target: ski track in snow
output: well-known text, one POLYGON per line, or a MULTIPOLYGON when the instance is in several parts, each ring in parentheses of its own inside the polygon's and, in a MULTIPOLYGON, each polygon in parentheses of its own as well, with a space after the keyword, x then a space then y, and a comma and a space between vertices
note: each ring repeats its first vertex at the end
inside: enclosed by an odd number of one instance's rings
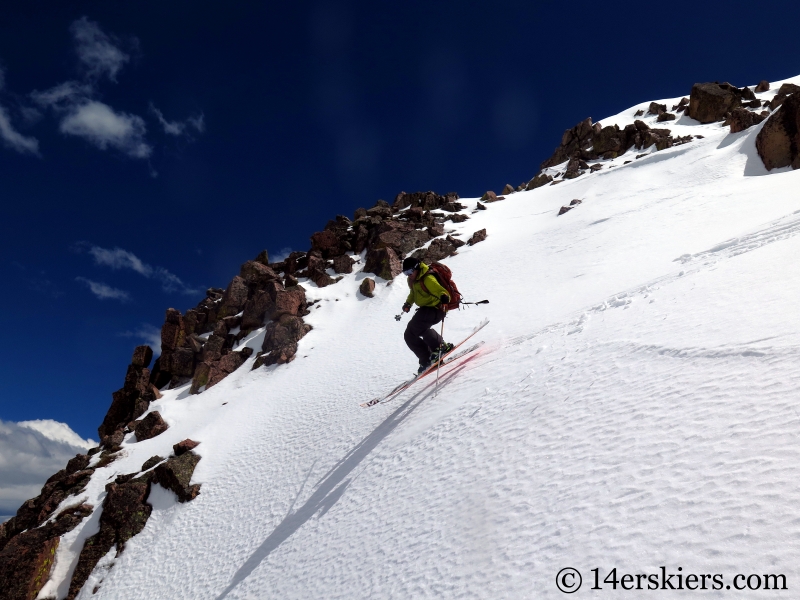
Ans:
MULTIPOLYGON (((196 397, 174 389, 152 404, 172 426, 165 434, 143 442, 126 439, 124 458, 97 472, 82 498, 99 506, 105 484, 119 473, 134 472, 152 454, 168 455, 171 445, 187 437, 200 441, 201 460, 192 480, 204 484, 197 500, 181 505, 168 490, 154 488, 151 520, 118 557, 107 556, 79 597, 103 599, 408 598, 561 598, 554 579, 561 567, 576 567, 584 576, 580 597, 604 597, 614 590, 589 591, 591 570, 655 574, 663 564, 672 572, 725 574, 727 584, 736 573, 784 573, 791 589, 800 576, 800 520, 796 514, 800 473, 800 318, 795 303, 800 294, 800 195, 800 172, 765 173, 753 146, 759 126, 733 136, 717 124, 702 126, 681 117, 668 125, 674 135, 701 134, 706 138, 623 165, 626 154, 595 174, 507 197, 452 228, 465 237, 486 226, 488 240, 447 260, 468 300, 490 299, 491 303, 448 316, 444 337, 455 342, 485 317, 492 323, 474 339, 488 342, 475 353, 442 369, 438 393, 430 377, 383 405, 362 409, 357 404, 390 389, 409 375, 415 361, 402 342, 404 324, 392 320, 406 294, 404 281, 379 282, 374 300, 357 294, 361 272, 323 290, 305 282, 309 297, 320 300, 307 320, 314 326, 291 365, 250 372, 251 360, 220 384, 196 397), (584 202, 560 218, 556 211, 575 197, 584 202)), ((74 567, 76 542, 59 547, 53 579, 39 596, 44 599, 74 567)), ((90 536, 97 529, 96 513, 69 540, 90 536)), ((641 104, 602 122, 627 124, 641 104)), ((768 592, 740 591, 736 598, 768 597, 768 592)), ((722 598, 726 590, 695 592, 722 598)), ((260 348, 262 332, 246 343, 260 348)))

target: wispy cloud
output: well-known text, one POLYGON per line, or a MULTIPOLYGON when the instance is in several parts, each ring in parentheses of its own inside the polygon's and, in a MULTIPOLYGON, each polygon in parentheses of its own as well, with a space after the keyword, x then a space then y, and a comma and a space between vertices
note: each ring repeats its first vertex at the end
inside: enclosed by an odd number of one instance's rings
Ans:
POLYGON ((85 248, 92 257, 97 265, 109 267, 114 270, 132 270, 147 278, 155 279, 160 282, 163 290, 168 293, 178 292, 186 294, 196 294, 200 292, 199 288, 191 287, 174 274, 162 267, 147 264, 131 252, 118 247, 108 249, 84 243, 80 243, 76 245, 79 251, 85 248))
POLYGON ((161 351, 161 330, 158 328, 150 324, 144 323, 140 327, 133 331, 126 331, 119 334, 122 337, 138 339, 143 341, 148 344, 156 355, 160 355, 161 351))
MULTIPOLYGON (((0 138, 5 146, 23 154, 39 155, 39 143, 35 138, 22 135, 13 126, 9 114, 3 106, 0 106, 0 138)), ((4 88, 5 82, 5 72, 0 68, 0 92, 4 88)))
POLYGON ((74 279, 87 285, 92 293, 101 300, 110 299, 116 299, 125 302, 129 301, 131 299, 129 294, 125 291, 114 288, 102 282, 96 282, 83 277, 77 277, 74 279))
POLYGON ((164 117, 162 112, 151 103, 150 110, 156 117, 161 125, 165 133, 175 136, 180 136, 187 135, 191 132, 203 133, 205 129, 204 115, 202 113, 198 115, 190 117, 183 121, 169 121, 164 117))
POLYGON ((38 420, 15 423, 0 420, 0 514, 10 515, 15 513, 17 509, 24 501, 37 495, 48 477, 65 466, 67 461, 79 452, 83 453, 96 443, 91 440, 84 440, 66 424, 50 420, 38 420))
POLYGON ((116 76, 125 63, 130 60, 130 56, 121 50, 118 46, 119 42, 101 30, 98 24, 84 16, 72 23, 70 29, 76 44, 76 51, 79 59, 89 77, 99 77, 105 75, 112 81, 116 81, 116 76))
POLYGON ((93 100, 73 107, 61 122, 59 129, 63 133, 81 137, 103 150, 112 147, 134 158, 147 158, 152 153, 152 147, 145 142, 146 125, 141 117, 120 112, 115 112, 109 105, 93 100))
POLYGON ((102 31, 98 25, 84 17, 72 23, 71 29, 80 65, 86 76, 80 81, 73 80, 64 82, 44 91, 33 91, 30 96, 40 107, 49 107, 60 116, 59 130, 64 134, 82 138, 102 150, 113 148, 133 158, 149 158, 153 149, 146 141, 146 124, 142 117, 117 110, 95 98, 98 79, 106 77, 113 82, 126 62, 130 61, 130 56, 119 48, 117 40, 102 31))

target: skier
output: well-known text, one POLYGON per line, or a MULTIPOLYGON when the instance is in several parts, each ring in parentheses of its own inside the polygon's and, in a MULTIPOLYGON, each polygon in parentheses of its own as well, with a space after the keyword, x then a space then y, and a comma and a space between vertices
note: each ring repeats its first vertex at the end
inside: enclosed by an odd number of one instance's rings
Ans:
POLYGON ((408 257, 403 262, 403 273, 407 275, 410 292, 402 308, 403 312, 409 312, 413 303, 419 307, 406 327, 404 338, 406 343, 419 360, 418 374, 421 374, 436 362, 440 356, 450 351, 454 345, 445 342, 440 335, 431 327, 444 320, 447 310, 446 306, 450 301, 450 295, 431 272, 429 266, 412 257, 408 257))

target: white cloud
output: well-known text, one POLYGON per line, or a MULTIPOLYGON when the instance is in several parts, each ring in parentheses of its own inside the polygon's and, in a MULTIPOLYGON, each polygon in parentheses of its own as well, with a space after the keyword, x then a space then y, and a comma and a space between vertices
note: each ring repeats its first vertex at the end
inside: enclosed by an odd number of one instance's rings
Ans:
POLYGON ((112 81, 116 81, 116 76, 124 64, 129 61, 130 57, 115 45, 110 37, 101 30, 98 24, 90 21, 85 16, 71 24, 70 30, 75 40, 78 58, 86 69, 89 76, 93 78, 105 75, 112 81))
POLYGON ((117 299, 123 302, 130 301, 130 296, 127 292, 112 287, 104 283, 92 281, 83 277, 76 277, 76 281, 84 283, 88 286, 91 292, 101 300, 108 299, 117 299))
POLYGON ((152 149, 144 140, 146 129, 144 121, 141 117, 115 111, 107 105, 93 100, 73 107, 60 124, 60 132, 83 137, 101 149, 105 150, 109 147, 115 148, 134 158, 147 158, 151 153, 152 149))
MULTIPOLYGON (((190 287, 177 276, 163 267, 154 267, 145 263, 131 252, 118 247, 107 249, 95 246, 90 246, 88 251, 93 257, 97 265, 106 266, 115 270, 124 269, 130 269, 145 277, 159 280, 163 290, 168 293, 178 292, 186 294, 194 294, 199 293, 200 289, 190 287)), ((78 244, 79 248, 84 244, 78 244)))
POLYGON ((150 106, 150 111, 155 115, 167 134, 177 136, 188 134, 190 127, 200 133, 204 132, 205 128, 204 117, 202 113, 200 115, 187 118, 185 121, 169 121, 165 119, 162 112, 151 103, 150 106))
POLYGON ((111 250, 93 246, 88 250, 95 260, 96 264, 110 267, 113 269, 120 269, 129 268, 147 277, 151 276, 153 272, 153 268, 144 263, 132 253, 118 247, 111 250))
POLYGON ((28 137, 21 134, 14 129, 7 113, 4 108, 0 105, 0 137, 3 141, 4 145, 21 153, 39 155, 39 149, 38 140, 32 137, 28 137))
POLYGON ((51 420, 26 421, 17 423, 0 420, 0 515, 13 515, 22 502, 39 494, 42 485, 52 474, 65 467, 68 460, 78 453, 83 453, 97 443, 91 440, 84 440, 70 429, 68 425, 51 420))
POLYGON ((137 329, 133 331, 127 331, 120 334, 121 337, 140 339, 150 346, 156 356, 161 354, 161 330, 153 325, 144 323, 137 329))

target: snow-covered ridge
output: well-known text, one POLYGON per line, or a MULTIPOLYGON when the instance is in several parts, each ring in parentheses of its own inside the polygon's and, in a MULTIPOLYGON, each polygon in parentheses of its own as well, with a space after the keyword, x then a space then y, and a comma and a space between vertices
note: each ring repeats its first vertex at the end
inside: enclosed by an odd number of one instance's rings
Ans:
MULTIPOLYGON (((721 573, 729 583, 737 573, 780 573, 797 580, 800 532, 793 516, 798 500, 797 385, 800 336, 794 303, 799 291, 800 174, 787 167, 767 172, 754 146, 763 123, 734 134, 718 123, 702 124, 684 116, 659 124, 655 115, 634 116, 648 101, 600 122, 622 128, 638 119, 693 139, 684 145, 596 160, 604 169, 508 196, 477 211, 478 198, 460 199, 470 220, 444 224, 455 240, 486 228, 488 239, 447 259, 462 292, 472 301, 488 297, 491 304, 448 315, 444 338, 455 341, 488 316, 482 350, 442 371, 439 388, 424 382, 389 403, 365 410, 357 405, 405 380, 416 362, 402 341, 403 324, 393 320, 408 291, 402 279, 378 280, 371 299, 357 291, 368 274, 356 269, 325 288, 300 277, 309 311, 302 319, 314 329, 298 341, 295 361, 251 370, 267 328, 247 332, 236 343, 254 350, 241 367, 201 394, 189 395, 190 382, 162 391, 142 417, 157 411, 170 428, 142 442, 127 432, 115 461, 96 468, 83 492, 63 500, 54 513, 79 503, 95 506, 94 512, 60 540, 50 575, 38 598, 65 598, 84 540, 97 532, 107 484, 126 474, 138 474, 147 458, 171 456, 173 445, 188 438, 200 442, 192 482, 203 486, 199 497, 185 504, 160 484, 151 485, 149 521, 119 555, 109 551, 93 571, 77 598, 273 598, 561 597, 554 578, 562 567, 576 567, 588 582, 591 568, 653 574, 664 564, 673 572, 721 573), (558 217, 559 209, 577 198, 582 202, 558 217)), ((672 108, 681 98, 655 101, 672 108)))

